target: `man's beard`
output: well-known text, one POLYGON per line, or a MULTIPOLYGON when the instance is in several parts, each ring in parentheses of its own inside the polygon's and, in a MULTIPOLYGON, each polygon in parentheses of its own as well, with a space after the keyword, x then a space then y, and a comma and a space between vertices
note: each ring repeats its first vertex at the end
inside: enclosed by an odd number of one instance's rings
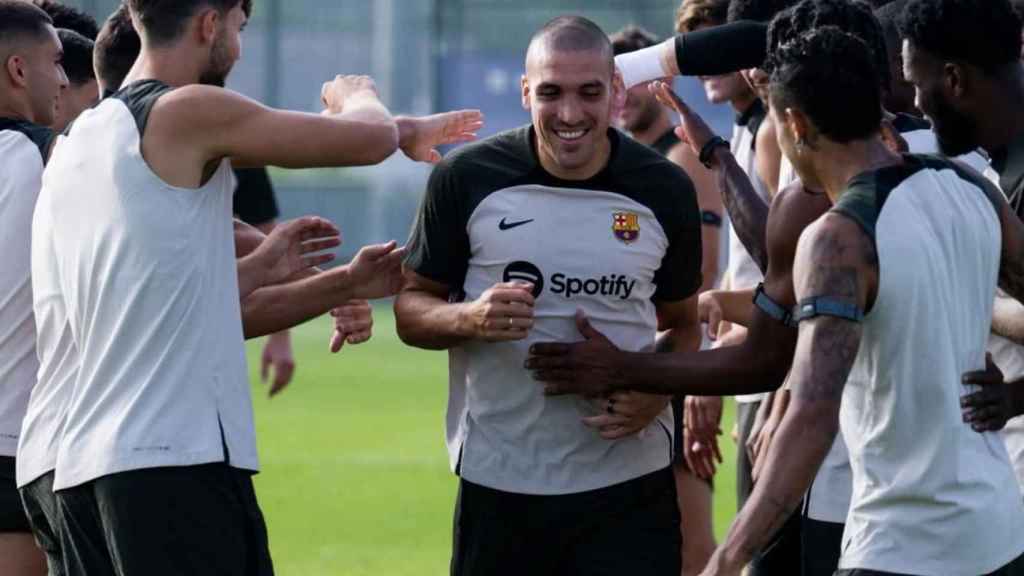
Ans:
POLYGON ((657 121, 660 110, 660 105, 656 103, 645 105, 641 110, 635 120, 628 125, 623 127, 629 132, 635 134, 645 132, 657 121))
POLYGON ((933 123, 933 129, 936 135, 940 152, 946 156, 955 157, 974 151, 978 146, 974 124, 967 116, 953 109, 943 97, 939 96, 934 101, 935 112, 930 118, 933 123))
POLYGON ((200 84, 221 87, 225 87, 226 83, 226 79, 231 70, 232 66, 225 43, 219 37, 212 48, 210 60, 208 67, 200 76, 199 81, 200 84))

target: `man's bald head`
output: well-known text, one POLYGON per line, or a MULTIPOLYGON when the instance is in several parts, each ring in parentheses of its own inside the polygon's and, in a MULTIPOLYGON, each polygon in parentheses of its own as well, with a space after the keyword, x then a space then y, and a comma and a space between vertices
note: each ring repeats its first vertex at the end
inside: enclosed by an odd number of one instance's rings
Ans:
POLYGON ((535 33, 531 39, 527 53, 527 68, 529 68, 531 61, 541 54, 553 52, 575 52, 596 51, 607 57, 609 67, 609 71, 614 70, 614 52, 610 41, 606 33, 594 22, 586 18, 578 16, 559 16, 550 21, 535 33))
POLYGON ((26 41, 43 41, 52 36, 53 21, 42 9, 29 2, 21 0, 0 0, 0 54, 6 59, 15 44, 26 41))

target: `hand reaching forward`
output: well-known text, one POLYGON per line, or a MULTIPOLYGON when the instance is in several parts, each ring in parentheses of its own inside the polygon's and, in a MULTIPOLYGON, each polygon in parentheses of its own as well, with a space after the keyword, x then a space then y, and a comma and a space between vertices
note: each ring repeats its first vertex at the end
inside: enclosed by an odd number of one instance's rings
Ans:
POLYGON ((330 344, 330 352, 335 353, 340 351, 345 344, 357 345, 366 342, 372 337, 373 315, 373 310, 368 301, 364 300, 353 300, 331 311, 331 315, 334 319, 334 330, 330 344))
POLYGON ((395 240, 384 244, 372 245, 364 247, 359 251, 347 267, 352 289, 351 298, 357 300, 369 300, 389 297, 397 294, 402 284, 402 262, 406 254, 405 247, 399 248, 395 240))
POLYGON ((651 84, 650 89, 655 95, 660 103, 676 111, 679 116, 681 123, 675 130, 677 136, 689 144, 694 154, 699 156, 705 144, 716 135, 699 114, 693 111, 672 89, 669 84, 658 81, 651 84))
POLYGON ((340 231, 330 221, 318 217, 308 216, 281 223, 264 239, 249 256, 259 262, 263 280, 262 285, 276 284, 285 281, 297 273, 330 262, 335 258, 333 254, 320 252, 341 245, 340 231))
POLYGON ((575 343, 540 343, 532 345, 525 367, 532 372, 534 379, 544 384, 545 395, 557 395, 578 394, 586 396, 610 396, 621 386, 624 379, 617 360, 619 350, 607 337, 592 327, 589 320, 582 311, 577 311, 576 318, 577 328, 585 340, 575 343))
POLYGON ((436 146, 473 141, 477 137, 476 133, 483 125, 483 114, 478 110, 462 110, 421 117, 400 117, 396 119, 399 129, 399 147, 406 156, 415 161, 433 163, 439 162, 442 157, 436 146))

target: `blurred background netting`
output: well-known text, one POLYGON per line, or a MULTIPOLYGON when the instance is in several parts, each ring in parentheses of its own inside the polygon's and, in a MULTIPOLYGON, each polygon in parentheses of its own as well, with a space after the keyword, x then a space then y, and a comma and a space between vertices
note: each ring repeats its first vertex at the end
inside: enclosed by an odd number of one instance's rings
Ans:
MULTIPOLYGON (((528 122, 528 114, 520 107, 519 86, 525 48, 532 33, 550 18, 567 13, 585 14, 611 33, 628 24, 637 24, 664 38, 672 32, 675 0, 255 0, 252 19, 243 36, 243 56, 229 79, 229 86, 271 106, 318 112, 321 84, 337 74, 358 73, 374 76, 384 101, 395 113, 422 114, 457 108, 481 108, 487 116, 486 135, 528 122)), ((380 167, 336 170, 272 171, 284 218, 315 212, 341 224, 345 239, 343 257, 353 254, 360 245, 390 239, 405 240, 430 168, 395 157, 380 167)), ((729 128, 731 114, 726 107, 709 107, 696 80, 679 81, 678 89, 724 134, 729 128)), ((102 19, 115 9, 118 0, 68 0, 102 19)))

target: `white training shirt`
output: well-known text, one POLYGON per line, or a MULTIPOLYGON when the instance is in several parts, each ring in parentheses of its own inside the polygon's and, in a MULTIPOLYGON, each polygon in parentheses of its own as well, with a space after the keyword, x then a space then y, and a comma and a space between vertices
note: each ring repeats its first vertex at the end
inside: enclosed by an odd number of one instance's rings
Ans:
POLYGON ((141 140, 152 104, 172 88, 153 80, 131 84, 80 117, 53 157, 43 183, 54 230, 54 249, 71 329, 78 346, 80 371, 70 401, 57 460, 55 490, 72 487, 104 475, 143 468, 196 465, 224 461, 237 468, 256 470, 258 466, 247 369, 245 360, 233 236, 231 207, 234 182, 229 161, 224 160, 206 184, 196 190, 169 186, 153 172, 141 154, 141 140))
POLYGON ((962 383, 962 373, 983 368, 1001 254, 1001 227, 987 189, 995 189, 977 173, 938 156, 906 156, 904 164, 862 174, 853 180, 832 210, 847 215, 875 240, 880 274, 876 300, 864 320, 861 344, 841 402, 841 427, 849 450, 853 479, 853 496, 844 533, 840 569, 865 569, 892 573, 973 576, 990 573, 1020 556, 1024 549, 1024 507, 1004 443, 998 433, 978 433, 962 421, 960 398, 971 390, 962 383))
POLYGON ((32 217, 39 191, 47 152, 53 137, 51 130, 20 120, 0 118, 0 244, 3 248, 4 266, 0 278, 0 396, 0 456, 16 457, 22 422, 36 375, 38 364, 36 354, 36 337, 32 306, 31 265, 31 229, 32 217))
MULTIPOLYGON (((751 107, 738 118, 733 130, 733 136, 729 146, 739 165, 747 175, 754 189, 769 206, 771 202, 768 189, 759 176, 756 167, 756 134, 767 113, 760 100, 755 100, 751 107)), ((763 281, 763 275, 759 267, 744 246, 730 220, 729 225, 728 263, 726 273, 730 276, 730 290, 742 290, 755 287, 763 281)), ((765 393, 735 395, 736 402, 749 403, 761 401, 769 395, 765 393)))

